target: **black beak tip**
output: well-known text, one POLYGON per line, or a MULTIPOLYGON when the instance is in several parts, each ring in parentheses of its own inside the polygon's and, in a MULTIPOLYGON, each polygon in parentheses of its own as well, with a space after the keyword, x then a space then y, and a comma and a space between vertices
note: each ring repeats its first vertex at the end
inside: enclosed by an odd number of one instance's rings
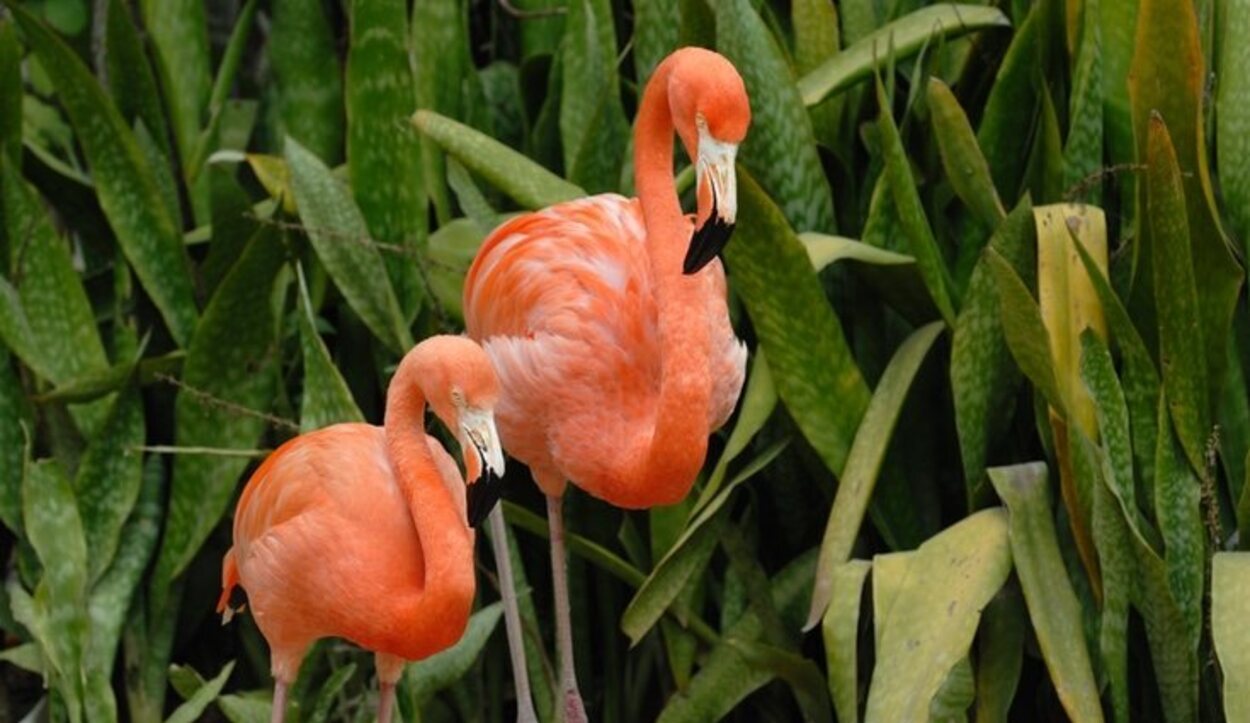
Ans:
POLYGON ((695 274, 719 255, 729 240, 734 230, 733 225, 713 213, 703 225, 694 231, 683 265, 683 273, 687 275, 695 274))
POLYGON ((466 494, 467 510, 467 520, 470 527, 478 528, 491 512, 502 496, 503 480, 486 466, 478 480, 472 484, 468 485, 466 494))

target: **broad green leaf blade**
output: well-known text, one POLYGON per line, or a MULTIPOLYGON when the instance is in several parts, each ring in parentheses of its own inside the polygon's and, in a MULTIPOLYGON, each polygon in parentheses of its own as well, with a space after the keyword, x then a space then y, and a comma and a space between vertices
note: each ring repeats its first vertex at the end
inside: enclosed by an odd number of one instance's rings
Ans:
POLYGON ((968 652, 983 609, 1003 585, 1012 567, 1006 514, 998 508, 977 512, 927 541, 911 556, 906 574, 883 621, 876 656, 865 716, 867 722, 927 720, 931 702, 954 665, 968 652), (940 615, 943 625, 931 624, 940 615))
POLYGON ((74 493, 62 467, 51 459, 28 464, 23 482, 23 516, 26 536, 43 566, 42 576, 34 594, 33 609, 43 631, 43 652, 53 668, 53 684, 64 700, 71 722, 79 719, 82 700, 82 673, 83 645, 88 628, 85 605, 87 578, 87 552, 74 493))
POLYGON ((134 137, 87 68, 71 49, 24 9, 12 6, 12 11, 58 89, 58 96, 72 122, 90 165, 99 203, 110 223, 121 247, 139 279, 161 313, 175 341, 182 347, 188 343, 197 322, 197 315, 187 257, 177 230, 177 221, 168 216, 154 177, 134 137))
POLYGON ((477 611, 471 616, 465 633, 455 645, 423 660, 410 664, 405 668, 403 680, 411 689, 411 693, 421 705, 436 693, 459 680, 473 665, 498 624, 502 614, 502 602, 496 602, 477 611))
MULTIPOLYGON (((54 383, 103 370, 108 364, 90 301, 78 272, 74 269, 70 246, 54 230, 50 219, 34 189, 19 176, 13 164, 3 161, 0 178, 1 208, 8 237, 21 240, 20 252, 13 259, 12 276, 17 282, 21 305, 29 328, 29 342, 38 360, 24 358, 22 344, 14 344, 10 334, 5 334, 15 350, 37 373, 54 383)), ((72 407, 74 418, 86 436, 94 436, 107 413, 106 403, 72 407)))
POLYGON ((468 169, 527 209, 536 209, 586 195, 584 190, 562 179, 518 152, 480 132, 451 119, 429 110, 418 110, 411 119, 419 130, 448 153, 454 156, 468 169))
POLYGON ((854 435, 869 400, 869 392, 842 333, 840 322, 827 302, 804 249, 779 210, 750 175, 739 168, 739 225, 725 252, 729 272, 758 335, 760 346, 767 354, 770 371, 778 394, 801 430, 829 469, 840 475, 854 435), (840 400, 837 405, 829 405, 828 399, 840 400))
POLYGON ((242 695, 227 694, 218 696, 216 703, 224 716, 232 723, 267 723, 271 722, 272 706, 271 701, 242 695))
POLYGON ((316 331, 315 315, 306 285, 302 269, 297 266, 296 271, 297 283, 300 296, 299 323, 300 346, 304 367, 304 386, 300 414, 300 432, 305 433, 333 424, 343 422, 363 422, 364 418, 345 381, 335 366, 323 341, 316 331))
POLYGON ((1089 188, 1093 193, 1087 194, 1087 198, 1078 198, 1095 204, 1101 202, 1100 184, 1089 185, 1097 178, 1103 164, 1104 135, 1104 106, 1101 7, 1103 0, 1090 0, 1069 11, 1070 28, 1077 24, 1076 12, 1080 13, 1079 22, 1080 30, 1076 48, 1069 107, 1069 122, 1064 149, 1064 189, 1089 188))
POLYGON ((997 229, 1006 214, 993 183, 988 164, 980 149, 965 112, 948 86, 935 76, 928 81, 927 98, 934 130, 946 175, 956 193, 986 229, 997 229))
POLYGON ((1028 620, 1021 593, 1015 585, 1007 585, 1000 591, 984 610, 978 646, 975 720, 979 723, 1006 723, 1020 679, 1028 620))
POLYGON ((655 624, 686 586, 688 581, 705 568, 726 523, 729 511, 727 503, 736 488, 773 460, 788 443, 789 439, 783 439, 762 452, 748 464, 704 507, 698 510, 678 539, 667 551, 641 585, 621 617, 621 627, 635 645, 655 624))
POLYGON ((1228 0, 1222 4, 1223 15, 1220 20, 1221 39, 1219 43, 1220 54, 1216 70, 1220 77, 1215 96, 1216 148, 1220 186, 1228 214, 1227 218, 1233 234, 1243 240, 1246 254, 1250 254, 1250 48, 1239 37, 1238 28, 1250 27, 1250 0, 1228 0))
POLYGON ((816 723, 832 721, 829 699, 818 668, 813 661, 799 654, 774 645, 728 637, 727 642, 735 647, 752 668, 765 670, 788 684, 794 694, 805 721, 816 723))
MULTIPOLYGON (((764 668, 751 665, 731 641, 736 640, 759 640, 763 630, 763 624, 754 610, 747 610, 709 654, 688 688, 671 696, 657 719, 658 723, 678 723, 720 720, 750 694, 774 679, 774 673, 764 668)), ((775 607, 790 624, 797 624, 803 602, 808 595, 807 584, 812 578, 815 555, 813 550, 790 563, 772 579, 769 592, 775 607)))
POLYGON ((1025 177, 1025 156, 1021 148, 1021 129, 1031 126, 1038 112, 1040 99, 1033 77, 1036 72, 1042 39, 1044 7, 1039 5, 1031 8, 1023 22, 1017 29, 998 70, 993 86, 985 103, 977 133, 977 141, 984 154, 996 188, 1010 202, 1017 197, 1025 177))
POLYGON ((1054 523, 1051 517, 1046 466, 1042 462, 989 469, 990 480, 1010 512, 1009 534, 1014 562, 1041 651, 1057 693, 1068 715, 1074 720, 1103 721, 1099 696, 1084 638, 1079 632, 1082 624, 1080 606, 1060 556, 1054 523))
POLYGON ((123 527, 138 497, 142 481, 142 453, 136 449, 145 443, 145 426, 142 399, 137 388, 132 386, 116 396, 99 434, 89 445, 80 462, 74 486, 89 554, 89 582, 97 580, 111 564, 119 543, 123 527))
MULTIPOLYGON (((198 181, 207 155, 217 147, 242 149, 247 139, 236 147, 229 137, 231 111, 226 105, 249 39, 259 5, 259 0, 247 0, 240 10, 225 48, 213 83, 208 105, 208 124, 199 135, 192 156, 184 162, 184 177, 192 183, 198 181)), ((250 125, 246 133, 250 135, 250 125)))
POLYGON ((292 138, 287 138, 285 155, 291 175, 292 189, 311 242, 326 270, 348 302, 377 338, 394 353, 401 354, 414 345, 379 252, 372 245, 364 220, 348 192, 331 174, 326 165, 292 138))
MULTIPOLYGON (((406 45, 407 5, 403 0, 359 0, 352 3, 351 42, 346 75, 347 124, 347 155, 352 191, 373 239, 415 253, 423 246, 428 227, 427 210, 418 134, 406 121, 412 110, 415 88, 406 45)), ((418 268, 413 259, 397 253, 386 255, 387 270, 406 320, 415 315, 424 294, 418 268)))
POLYGON ((833 572, 849 558, 853 544, 858 534, 895 426, 913 380, 932 345, 945 327, 941 322, 934 322, 915 331, 900 345, 880 379, 856 432, 828 519, 822 541, 811 603, 805 629, 811 629, 824 615, 832 595, 833 572))
POLYGON ((680 4, 671 0, 634 0, 634 23, 633 52, 636 74, 639 86, 643 87, 657 65, 678 46, 678 38, 680 26, 680 4))
POLYGON ((1201 636, 1206 534, 1202 518, 1200 481, 1185 460, 1173 432, 1174 426, 1168 422, 1167 408, 1171 406, 1165 392, 1160 395, 1158 448, 1155 459, 1155 514, 1163 540, 1169 587, 1186 625, 1188 650, 1196 656, 1201 636))
POLYGON ((866 79, 892 55, 895 60, 907 58, 937 39, 951 39, 985 28, 1010 26, 1007 17, 995 7, 947 3, 938 3, 912 12, 859 39, 799 80, 798 88, 805 105, 814 106, 830 95, 866 79))
MULTIPOLYGON (((1167 126, 1157 114, 1150 121, 1147 157, 1149 169, 1146 176, 1146 212, 1151 236, 1150 241, 1163 385, 1182 446, 1190 464, 1203 476, 1207 476, 1205 451, 1211 416, 1206 373, 1210 367, 1205 357, 1204 330, 1200 323, 1200 299, 1191 248, 1191 229, 1188 221, 1179 168, 1167 126)), ((1204 292, 1209 292, 1211 279, 1203 279, 1204 292)))
POLYGON ((833 232, 835 225, 832 191, 820 163, 810 120, 798 91, 791 71, 774 38, 748 0, 725 0, 712 4, 716 17, 717 47, 735 66, 742 76, 751 101, 752 125, 741 148, 741 161, 778 202, 791 227, 801 231, 833 232))
POLYGON ((884 158, 885 172, 900 224, 908 241, 909 247, 932 298, 948 325, 954 326, 956 303, 952 298, 952 283, 949 272, 925 214, 902 142, 892 116, 889 103, 882 87, 877 83, 877 97, 880 108, 877 125, 884 158))
MULTIPOLYGON (((261 227, 210 301, 184 362, 180 387, 175 406, 178 445, 238 449, 252 449, 270 420, 259 414, 268 408, 276 389, 276 325, 270 294, 286 256, 279 231, 267 224, 261 227)), ((249 463, 246 457, 191 455, 178 455, 174 462, 167 521, 154 580, 156 594, 183 571, 226 509, 241 473, 249 463)))
MULTIPOLYGON (((790 19, 794 34, 794 51, 793 66, 796 77, 801 77, 814 70, 839 52, 840 48, 838 10, 833 3, 822 0, 799 0, 791 4, 790 19)), ((830 99, 808 109, 817 142, 844 157, 845 137, 849 124, 845 122, 846 106, 842 100, 830 99)))
POLYGON ((343 151, 344 123, 342 75, 333 35, 321 3, 316 0, 273 0, 272 5, 272 21, 267 53, 273 68, 277 104, 281 123, 280 137, 284 135, 296 140, 314 156, 330 166, 339 165, 343 151))
POLYGON ((872 564, 862 560, 851 560, 834 567, 832 575, 832 594, 822 624, 822 635, 825 647, 830 693, 839 721, 846 723, 858 723, 858 652, 857 645, 863 583, 872 564))
POLYGON ((804 232, 797 235, 804 245, 814 269, 819 272, 832 263, 842 260, 849 260, 871 265, 886 266, 912 265, 916 262, 913 257, 897 253, 852 239, 813 232, 804 232))
MULTIPOLYGON (((1169 196, 1182 191, 1188 235, 1185 242, 1167 252, 1174 259, 1183 247, 1192 257, 1193 276, 1203 283, 1203 293, 1197 297, 1196 319, 1200 327, 1189 337, 1191 346, 1201 340, 1206 390, 1201 398, 1209 404, 1223 376, 1229 330, 1243 275, 1219 222, 1209 173, 1204 100, 1207 96, 1208 74, 1200 41, 1199 22, 1194 4, 1167 0, 1140 0, 1135 47, 1129 81, 1138 161, 1147 165, 1147 182, 1138 184, 1139 211, 1145 214, 1138 225, 1141 242, 1134 244, 1134 273, 1131 302, 1136 318, 1149 320, 1154 313, 1168 313, 1155 307, 1166 300, 1163 290, 1154 288, 1158 273, 1151 268, 1159 259, 1152 247, 1157 243, 1155 227, 1163 223, 1165 234, 1175 233, 1180 222, 1172 211, 1160 216, 1150 209, 1149 185, 1167 184, 1169 196), (1175 163, 1168 162, 1160 153, 1175 156, 1175 163), (1160 134, 1166 124, 1168 144, 1160 134)), ((1191 430, 1178 418, 1178 431, 1187 455, 1200 471, 1203 465, 1195 460, 1191 430)), ((1210 409, 1205 406, 1197 411, 1203 421, 1209 421, 1210 409)), ((1194 400, 1178 396, 1173 401, 1179 404, 1194 400)), ((1169 395, 1176 393, 1165 379, 1169 395)), ((1145 328, 1148 339, 1155 329, 1145 328)))
POLYGON ((107 80, 111 97, 127 127, 134 127, 139 119, 147 128, 167 159, 173 158, 169 130, 158 87, 138 32, 132 22, 128 4, 120 0, 110 0, 108 4, 105 36, 107 80))
POLYGON ((1028 289, 1012 267, 998 252, 990 247, 984 256, 997 287, 1001 322, 1007 346, 1020 369, 1044 397, 1049 405, 1064 414, 1064 400, 1056 380, 1052 364, 1053 357, 1039 309, 1028 289))
POLYGON ((614 190, 629 140, 630 128, 621 105, 618 75, 616 71, 617 55, 611 3, 606 0, 571 0, 568 5, 565 42, 562 50, 565 85, 560 97, 559 124, 566 173, 571 181, 593 193, 614 190))
POLYGON ((213 679, 207 682, 189 699, 181 705, 166 719, 165 723, 194 723, 199 720, 201 715, 215 700, 227 681, 234 668, 235 661, 229 661, 213 679))
MULTIPOLYGON (((961 310, 952 333, 950 368, 950 380, 964 476, 968 509, 982 507, 988 497, 984 470, 991 443, 1001 435, 1010 415, 1020 376, 1012 360, 1004 337, 994 280, 987 258, 983 256, 973 268, 961 310)), ((995 231, 988 244, 1031 285, 1035 277, 1034 230, 1031 205, 1026 197, 995 231)))
POLYGON ((142 0, 140 4, 145 26, 156 50, 157 65, 179 152, 182 158, 190 158, 204 119, 202 116, 209 98, 211 83, 209 44, 205 5, 195 0, 142 0))
POLYGON ((1212 561, 1212 610, 1211 614, 1212 638, 1223 675, 1224 712, 1228 721, 1250 719, 1250 640, 1246 639, 1247 629, 1244 623, 1245 602, 1250 594, 1250 553, 1216 552, 1212 561))

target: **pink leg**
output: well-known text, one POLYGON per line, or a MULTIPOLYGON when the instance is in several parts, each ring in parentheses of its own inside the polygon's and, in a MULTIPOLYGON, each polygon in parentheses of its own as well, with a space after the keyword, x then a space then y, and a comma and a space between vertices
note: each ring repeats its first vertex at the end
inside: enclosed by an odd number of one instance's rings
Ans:
POLYGON ((376 667, 379 680, 379 694, 378 723, 390 723, 395 699, 395 687, 401 675, 405 661, 398 657, 378 652, 375 656, 376 667))
POLYGON ((499 580, 516 695, 517 699, 517 723, 537 723, 537 718, 533 705, 526 664, 523 634, 507 542, 507 530, 501 505, 497 505, 489 516, 491 538, 499 580))
POLYGON ((271 716, 271 723, 284 723, 288 684, 280 679, 277 679, 275 685, 271 716))
POLYGON ((565 723, 587 723, 587 717, 582 699, 578 689, 574 664, 571 628, 562 506, 562 496, 548 496, 547 501, 552 563, 553 584, 556 618, 556 631, 562 691, 562 704, 565 723))

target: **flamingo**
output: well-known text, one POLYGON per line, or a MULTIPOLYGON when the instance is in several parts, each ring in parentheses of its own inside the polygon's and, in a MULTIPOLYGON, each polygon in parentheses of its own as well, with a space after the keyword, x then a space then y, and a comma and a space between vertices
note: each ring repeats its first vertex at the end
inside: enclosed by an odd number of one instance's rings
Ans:
MULTIPOLYGON (((746 347, 734 335, 728 314, 724 272, 716 256, 728 240, 736 217, 735 153, 749 126, 750 110, 743 81, 728 60, 709 50, 683 47, 660 63, 644 91, 635 130, 636 200, 609 193, 562 203, 506 221, 484 241, 464 281, 464 309, 468 335, 480 341, 496 367, 503 391, 497 411, 501 440, 511 456, 527 464, 546 498, 550 532, 558 652, 565 719, 573 723, 587 720, 574 669, 567 590, 562 497, 568 482, 619 507, 634 509, 677 503, 686 496, 705 460, 708 436, 729 418, 745 378, 746 347), (693 220, 681 213, 673 175, 673 130, 697 165, 697 214, 693 220)), ((513 663, 519 697, 525 688, 524 663, 514 646, 513 663)), ((507 554, 495 555, 507 594, 507 554)), ((527 700, 519 703, 519 719, 532 720, 527 700)), ((504 529, 499 510, 492 514, 492 531, 504 529)), ((505 597, 505 610, 514 621, 513 603, 505 597)))
POLYGON ((308 648, 318 637, 344 637, 374 652, 380 685, 379 722, 390 721, 395 686, 405 661, 425 658, 454 644, 463 635, 475 597, 474 530, 497 500, 504 464, 493 415, 500 388, 489 359, 478 345, 465 337, 435 336, 420 343, 403 358, 389 386, 384 426, 343 423, 298 436, 282 445, 253 473, 238 503, 233 527, 234 545, 223 559, 223 590, 217 606, 227 623, 234 612, 229 602, 235 585, 244 587, 257 624, 270 647, 275 688, 272 721, 282 722, 287 694, 308 648), (456 434, 465 459, 467 477, 478 480, 466 487, 454 461, 438 441, 423 433, 426 400, 436 415, 456 434))

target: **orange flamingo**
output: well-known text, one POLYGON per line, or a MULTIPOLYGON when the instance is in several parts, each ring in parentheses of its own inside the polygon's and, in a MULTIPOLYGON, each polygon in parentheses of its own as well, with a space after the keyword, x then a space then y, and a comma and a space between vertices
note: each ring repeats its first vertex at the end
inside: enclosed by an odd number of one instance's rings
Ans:
MULTIPOLYGON (((497 411, 501 438, 510 455, 527 464, 547 499, 556 608, 557 638, 566 721, 586 720, 574 672, 566 581, 562 497, 567 480, 603 500, 628 509, 676 503, 686 496, 705 460, 708 434, 726 422, 737 401, 745 374, 746 348, 735 336, 728 316, 724 271, 715 257, 728 239, 736 216, 735 152, 749 125, 750 111, 743 81, 727 59, 711 51, 685 47, 660 63, 643 94, 635 131, 636 201, 610 193, 563 203, 513 219, 496 229, 484 242, 465 280, 464 307, 468 335, 481 341, 493 361, 504 391, 497 411), (697 165, 697 213, 693 221, 681 213, 673 176, 673 130, 697 165)), ((514 650, 514 669, 520 698, 525 668, 514 650)), ((495 556, 507 591, 507 555, 495 556)))
POLYGON ((234 586, 242 585, 259 628, 270 645, 275 688, 272 721, 283 721, 287 691, 310 644, 320 637, 342 636, 375 653, 381 691, 378 719, 382 723, 390 719, 395 687, 405 661, 422 659, 455 643, 464 633, 475 593, 473 529, 497 501, 504 463, 493 416, 500 386, 488 358, 477 344, 463 337, 439 336, 418 343, 402 360, 389 387, 384 428, 365 424, 339 424, 299 436, 282 445, 252 475, 238 503, 234 524, 234 546, 223 559, 223 590, 217 607, 228 622, 233 611, 228 605, 234 586), (457 434, 472 484, 467 489, 455 463, 437 440, 423 433, 426 400, 437 416, 457 434))

